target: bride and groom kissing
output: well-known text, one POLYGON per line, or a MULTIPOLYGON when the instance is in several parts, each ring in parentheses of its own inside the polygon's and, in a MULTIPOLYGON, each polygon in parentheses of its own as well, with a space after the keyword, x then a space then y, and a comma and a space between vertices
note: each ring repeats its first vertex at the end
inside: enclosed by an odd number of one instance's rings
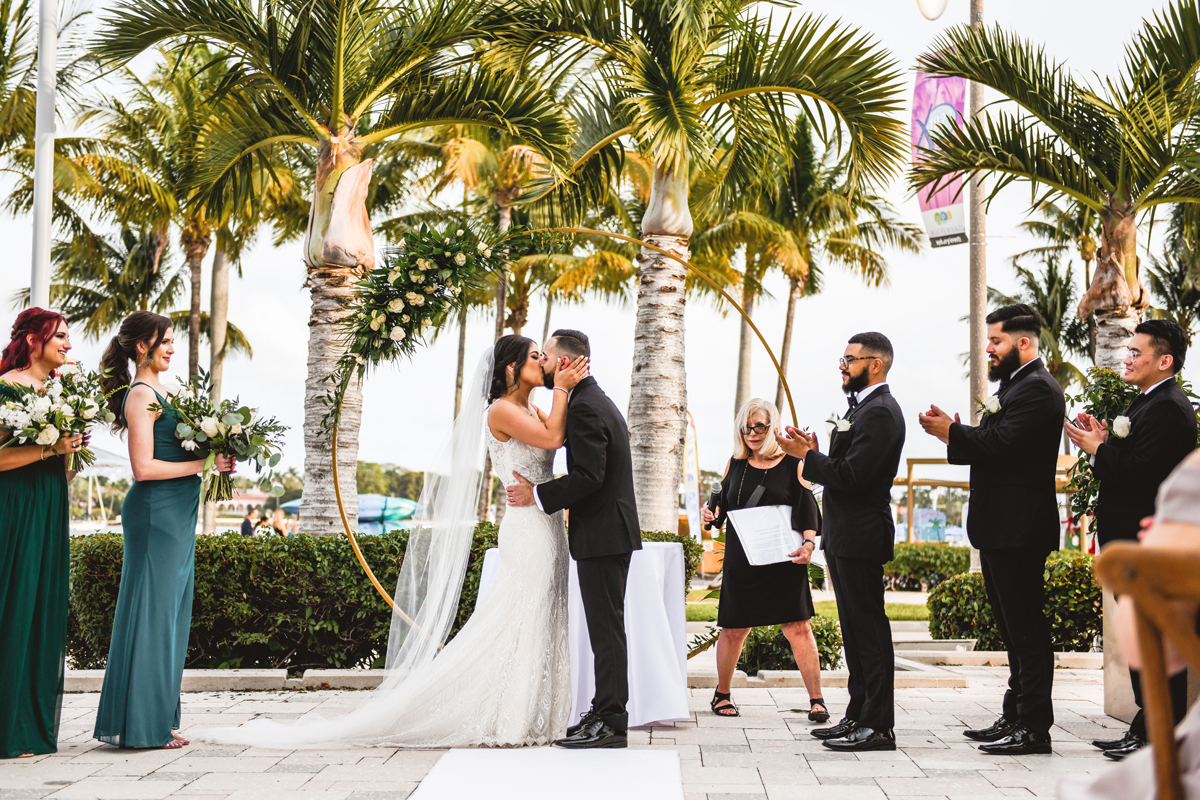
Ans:
POLYGON ((426 474, 422 518, 411 529, 397 585, 385 680, 362 705, 342 717, 305 719, 292 726, 257 718, 240 727, 199 731, 192 737, 211 742, 287 748, 315 748, 376 746, 421 748, 547 745, 575 749, 627 747, 628 662, 624 622, 624 600, 631 553, 642 548, 626 420, 589 374, 590 346, 586 334, 558 329, 539 351, 536 342, 516 334, 503 337, 483 354, 450 437, 426 474), (508 507, 498 530, 499 565, 467 622, 449 643, 474 531, 485 447, 498 477, 505 483, 508 507), (594 660, 595 690, 591 709, 569 726, 573 700, 568 635, 568 570, 573 556, 594 660), (530 394, 541 386, 553 390, 549 413, 532 404, 530 394), (554 479, 552 468, 556 450, 566 446, 568 474, 554 479), (570 537, 566 531, 563 510, 570 510, 570 537))

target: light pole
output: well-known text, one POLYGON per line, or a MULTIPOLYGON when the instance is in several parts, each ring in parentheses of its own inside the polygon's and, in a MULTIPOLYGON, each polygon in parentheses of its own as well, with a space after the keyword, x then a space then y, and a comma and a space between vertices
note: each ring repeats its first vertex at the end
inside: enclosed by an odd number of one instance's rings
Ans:
POLYGON ((49 306, 52 191, 54 157, 54 143, 57 23, 57 0, 40 0, 34 173, 32 267, 30 305, 45 308, 49 306))

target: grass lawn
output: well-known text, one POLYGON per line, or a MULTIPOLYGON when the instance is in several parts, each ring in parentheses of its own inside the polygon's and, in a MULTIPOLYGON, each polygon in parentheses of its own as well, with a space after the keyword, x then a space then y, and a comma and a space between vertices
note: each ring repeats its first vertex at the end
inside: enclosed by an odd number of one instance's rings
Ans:
MULTIPOLYGON (((885 608, 888 618, 894 621, 927 621, 929 617, 929 611, 927 606, 921 605, 894 603, 887 603, 885 608)), ((717 614, 717 602, 689 602, 686 606, 686 621, 715 621, 717 614)), ((828 617, 839 618, 835 601, 821 601, 814 604, 817 614, 828 617)))

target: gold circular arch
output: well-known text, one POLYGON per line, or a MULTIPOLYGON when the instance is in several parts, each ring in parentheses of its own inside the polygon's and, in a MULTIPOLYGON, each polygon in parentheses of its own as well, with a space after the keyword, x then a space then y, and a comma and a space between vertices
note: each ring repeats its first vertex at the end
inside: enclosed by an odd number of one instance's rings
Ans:
MULTIPOLYGON (((790 388, 780 363, 763 335, 739 303, 714 281, 693 265, 666 250, 636 238, 616 233, 583 228, 557 227, 537 230, 550 232, 575 233, 604 236, 639 245, 679 262, 688 270, 706 282, 734 307, 752 329, 771 359, 785 392, 794 425, 798 427, 798 420, 790 388)), ((384 589, 364 558, 354 533, 348 523, 341 492, 338 471, 337 431, 335 428, 331 441, 331 450, 335 495, 344 531, 358 560, 369 580, 383 599, 407 624, 417 627, 415 622, 401 609, 395 606, 393 598, 384 589)))

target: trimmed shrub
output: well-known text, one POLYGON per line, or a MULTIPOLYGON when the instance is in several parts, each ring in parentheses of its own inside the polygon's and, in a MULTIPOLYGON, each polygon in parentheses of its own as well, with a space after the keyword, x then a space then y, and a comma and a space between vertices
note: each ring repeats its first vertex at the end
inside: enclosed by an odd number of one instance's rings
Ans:
MULTIPOLYGON (((347 540, 342 537, 243 537, 233 532, 196 538, 196 570, 192 625, 187 662, 188 668, 350 668, 376 665, 386 651, 392 611, 364 575, 347 540)), ((72 537, 68 654, 75 669, 101 669, 106 661, 120 580, 123 541, 120 533, 72 537)), ((358 540, 365 558, 386 592, 393 592, 408 539, 407 531, 397 530, 378 536, 361 536, 358 540)), ((481 522, 475 531, 452 637, 465 623, 475 606, 485 551, 497 545, 497 526, 481 522)), ((646 540, 679 541, 684 547, 687 564, 693 569, 699 562, 699 546, 689 537, 647 532, 646 540)))
MULTIPOLYGON (((742 656, 737 666, 751 676, 757 675, 760 670, 796 670, 796 664, 790 643, 782 632, 780 625, 753 628, 745 641, 742 656)), ((838 622, 828 617, 817 615, 810 620, 818 648, 821 670, 837 669, 841 664, 842 638, 838 622)))
POLYGON ((970 548, 933 542, 917 543, 896 543, 894 559, 883 566, 888 588, 903 591, 929 591, 950 577, 967 572, 970 566, 970 548))
MULTIPOLYGON (((1102 628, 1102 592, 1095 580, 1092 555, 1069 551, 1057 551, 1047 559, 1044 576, 1046 596, 1044 610, 1051 628, 1052 639, 1055 651, 1089 651, 1102 628)), ((930 609, 930 634, 935 639, 958 638, 975 638, 977 650, 996 651, 1005 650, 987 597, 982 573, 966 573, 949 578, 933 590, 927 602, 930 609)))

